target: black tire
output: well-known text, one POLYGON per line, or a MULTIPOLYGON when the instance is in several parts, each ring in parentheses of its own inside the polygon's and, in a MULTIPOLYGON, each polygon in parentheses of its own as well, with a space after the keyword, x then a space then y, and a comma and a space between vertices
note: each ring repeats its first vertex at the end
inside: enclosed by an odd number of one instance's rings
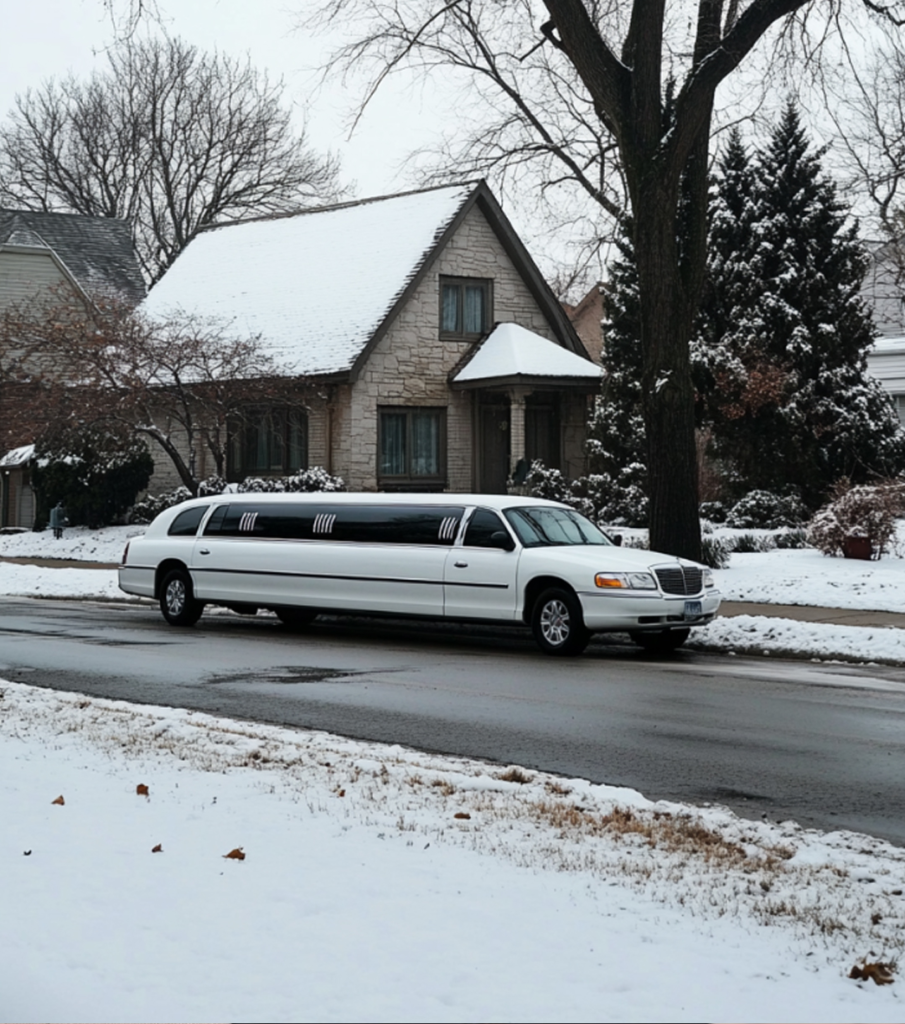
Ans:
POLYGON ((542 592, 537 599, 532 610, 531 625, 536 643, 543 653, 558 656, 571 656, 579 654, 586 648, 591 635, 584 625, 581 607, 574 593, 563 588, 553 587, 542 592))
POLYGON ((640 631, 631 632, 630 637, 634 643, 650 653, 663 654, 672 653, 684 644, 690 635, 690 629, 673 629, 650 632, 640 631))
POLYGON ((317 612, 309 609, 293 607, 280 607, 273 609, 281 621, 287 628, 294 629, 300 629, 310 624, 316 616, 317 612))
POLYGON ((191 578, 185 570, 175 569, 166 574, 162 582, 159 600, 160 608, 164 618, 170 625, 183 627, 195 625, 204 610, 204 603, 194 599, 191 578))

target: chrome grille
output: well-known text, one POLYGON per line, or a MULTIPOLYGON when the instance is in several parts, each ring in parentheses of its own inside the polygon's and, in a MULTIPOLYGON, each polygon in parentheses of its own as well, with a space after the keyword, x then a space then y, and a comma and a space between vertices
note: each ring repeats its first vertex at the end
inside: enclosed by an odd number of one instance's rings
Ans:
POLYGON ((699 593, 702 588, 702 569, 698 567, 678 567, 658 568, 654 570, 661 588, 664 593, 680 595, 691 595, 699 593))

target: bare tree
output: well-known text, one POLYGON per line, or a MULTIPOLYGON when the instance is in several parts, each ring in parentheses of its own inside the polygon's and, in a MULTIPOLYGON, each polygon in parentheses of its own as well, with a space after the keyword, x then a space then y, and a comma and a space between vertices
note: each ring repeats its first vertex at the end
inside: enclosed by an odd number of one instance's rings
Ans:
POLYGON ((73 427, 97 428, 107 424, 154 441, 169 459, 183 484, 195 495, 202 447, 209 453, 217 476, 225 477, 230 437, 242 426, 250 410, 274 407, 303 411, 307 386, 303 378, 286 374, 262 348, 259 338, 238 338, 222 324, 184 316, 157 323, 122 304, 102 300, 88 307, 65 298, 57 307, 44 302, 6 309, 0 317, 0 367, 6 367, 4 395, 4 429, 29 427, 29 441, 50 428, 73 427))
MULTIPOLYGON (((809 23, 819 19, 817 35, 828 32, 840 7, 836 1, 819 6, 806 0, 714 0, 669 4, 664 0, 542 0, 548 17, 537 29, 538 6, 530 0, 437 0, 427 6, 418 0, 327 0, 323 12, 333 25, 345 16, 357 38, 337 55, 334 65, 350 71, 368 61, 374 69, 363 107, 388 76, 403 69, 431 75, 439 69, 465 73, 476 95, 511 113, 511 133, 499 132, 485 143, 471 141, 472 151, 491 162, 495 151, 512 166, 531 158, 532 150, 559 170, 603 210, 621 215, 620 182, 628 195, 641 298, 642 389, 650 476, 650 530, 652 547, 697 559, 701 552, 697 499, 693 388, 689 363, 689 345, 705 273, 709 144, 716 91, 765 36, 806 40, 809 23), (612 156, 618 155, 619 177, 614 177, 612 156), (530 48, 513 43, 534 36, 530 48)), ((897 24, 897 5, 860 0, 880 18, 897 24)))
POLYGON ((340 195, 337 160, 312 152, 304 133, 293 130, 291 110, 284 105, 282 82, 272 83, 249 64, 217 53, 207 54, 178 39, 124 40, 108 52, 109 69, 85 82, 70 77, 60 82, 52 80, 20 97, 0 131, 0 204, 36 210, 131 218, 142 270, 153 285, 201 228, 221 219, 293 211, 340 195))

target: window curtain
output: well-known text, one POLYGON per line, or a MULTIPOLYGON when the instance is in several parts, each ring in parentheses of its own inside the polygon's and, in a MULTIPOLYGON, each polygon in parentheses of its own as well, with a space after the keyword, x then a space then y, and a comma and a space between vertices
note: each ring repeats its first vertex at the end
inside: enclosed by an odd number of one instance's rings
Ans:
POLYGON ((381 413, 380 420, 380 472, 384 475, 404 475, 406 471, 406 422, 407 418, 405 413, 381 413))
POLYGON ((464 290, 464 333, 483 333, 485 326, 484 308, 485 300, 485 292, 483 287, 479 286, 467 285, 464 290))
POLYGON ((442 292, 441 331, 457 333, 461 330, 459 323, 458 306, 459 286, 443 284, 442 292))
POLYGON ((440 448, 439 417, 435 412, 419 413, 415 411, 412 415, 412 458, 411 475, 416 476, 438 476, 440 472, 439 455, 440 448))

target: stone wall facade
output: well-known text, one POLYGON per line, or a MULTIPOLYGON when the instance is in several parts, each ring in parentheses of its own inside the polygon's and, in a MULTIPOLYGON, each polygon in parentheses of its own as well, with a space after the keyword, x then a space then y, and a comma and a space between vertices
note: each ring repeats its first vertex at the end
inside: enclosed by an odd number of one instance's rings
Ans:
POLYGON ((375 348, 359 378, 350 389, 347 429, 335 433, 335 471, 344 477, 352 490, 376 490, 378 486, 378 412, 381 407, 425 407, 446 409, 446 486, 452 492, 467 492, 477 489, 475 444, 476 420, 474 393, 467 391, 451 391, 447 377, 474 343, 468 340, 440 338, 440 278, 444 276, 492 280, 492 305, 489 322, 513 321, 553 341, 553 330, 503 246, 478 207, 474 206, 429 270, 402 311, 375 348))

